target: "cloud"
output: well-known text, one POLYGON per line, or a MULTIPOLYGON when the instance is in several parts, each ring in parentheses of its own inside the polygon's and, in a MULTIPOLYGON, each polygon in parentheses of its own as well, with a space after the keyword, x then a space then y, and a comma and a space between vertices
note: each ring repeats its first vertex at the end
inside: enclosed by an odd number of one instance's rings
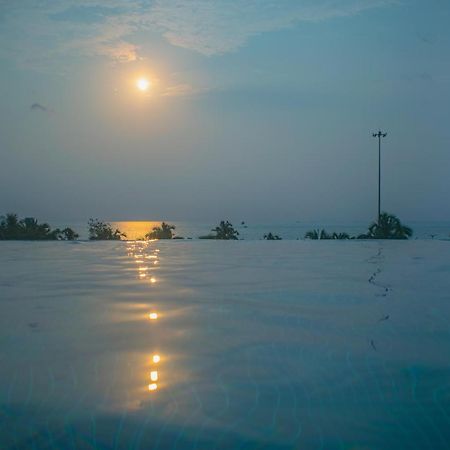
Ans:
POLYGON ((108 17, 120 15, 127 10, 117 7, 112 7, 97 5, 76 5, 54 13, 49 14, 49 19, 56 21, 75 22, 91 24, 105 21, 108 17))
POLYGON ((264 33, 289 28, 301 22, 321 21, 338 17, 355 15, 365 10, 393 4, 396 0, 237 0, 156 0, 148 16, 149 22, 160 29, 167 40, 174 45, 192 50, 208 56, 230 52, 234 51, 245 44, 251 37, 264 33))
POLYGON ((35 111, 48 112, 48 108, 44 106, 39 103, 34 103, 30 106, 30 110, 35 111))
POLYGON ((103 56, 117 62, 128 62, 138 60, 140 48, 149 48, 151 42, 145 37, 158 32, 171 44, 208 56, 218 55, 235 51, 246 44, 252 37, 265 33, 290 28, 302 22, 313 22, 354 15, 369 9, 391 5, 400 0, 151 0, 53 0, 43 0, 39 3, 32 0, 23 0, 19 2, 8 2, 7 6, 0 6, 0 14, 4 23, 0 32, 0 39, 4 44, 0 51, 21 60, 23 65, 46 67, 54 61, 71 55, 92 56, 103 56))
POLYGON ((206 88, 202 89, 198 88, 195 88, 189 84, 185 83, 181 83, 183 84, 179 84, 167 87, 161 95, 165 97, 185 97, 194 95, 206 92, 207 90, 206 88))

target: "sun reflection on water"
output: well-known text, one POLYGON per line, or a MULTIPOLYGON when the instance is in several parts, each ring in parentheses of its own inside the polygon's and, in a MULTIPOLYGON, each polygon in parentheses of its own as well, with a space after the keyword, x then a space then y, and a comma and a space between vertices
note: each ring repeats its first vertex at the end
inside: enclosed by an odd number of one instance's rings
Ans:
POLYGON ((155 371, 151 371, 150 376, 151 381, 155 382, 158 381, 158 371, 154 370, 155 371))
MULTIPOLYGON (((138 279, 145 281, 148 280, 150 284, 154 284, 158 281, 154 276, 150 276, 152 270, 157 270, 160 268, 154 266, 159 264, 159 256, 160 250, 152 247, 153 242, 136 241, 132 242, 129 241, 127 247, 126 246, 128 256, 131 257, 136 265, 137 275, 138 279), (151 267, 144 265, 146 260, 149 264, 153 263, 151 267)), ((160 378, 160 374, 156 367, 161 362, 161 356, 157 353, 153 353, 151 360, 151 365, 149 377, 148 391, 156 391, 158 388, 158 382, 160 378)), ((154 310, 149 312, 147 316, 149 320, 156 321, 159 317, 158 313, 154 310)), ((144 305, 147 307, 150 305, 144 305)))

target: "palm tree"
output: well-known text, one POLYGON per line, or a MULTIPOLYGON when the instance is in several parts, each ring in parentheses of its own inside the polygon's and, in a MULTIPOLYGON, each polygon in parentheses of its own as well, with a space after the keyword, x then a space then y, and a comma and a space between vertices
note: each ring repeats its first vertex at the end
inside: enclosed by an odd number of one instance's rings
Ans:
POLYGON ((20 233, 21 229, 18 217, 16 214, 9 213, 4 217, 1 218, 0 223, 0 239, 4 240, 9 239, 20 239, 20 233))
POLYGON ((50 226, 46 223, 39 224, 35 218, 29 217, 25 218, 19 222, 21 229, 21 233, 24 239, 38 240, 57 240, 60 233, 60 229, 51 230, 50 226))
POLYGON ((40 224, 35 218, 30 217, 19 220, 18 216, 15 214, 7 214, 6 217, 0 219, 0 240, 71 240, 79 238, 78 234, 69 228, 62 231, 57 228, 52 230, 49 224, 45 223, 40 224))
POLYGON ((334 232, 330 235, 326 230, 322 229, 321 230, 317 229, 316 230, 312 230, 308 231, 305 235, 305 239, 318 240, 344 240, 351 239, 351 238, 348 233, 338 233, 334 232))
POLYGON ((327 240, 332 239, 332 235, 329 235, 324 229, 318 230, 320 229, 314 229, 316 230, 311 230, 306 233, 305 235, 305 239, 318 240, 327 240))
POLYGON ((318 230, 314 229, 316 230, 311 230, 306 233, 304 237, 306 239, 315 240, 319 240, 320 236, 320 230, 318 230))
POLYGON ((392 239, 405 240, 411 237, 414 231, 410 227, 403 225, 399 219, 395 215, 384 212, 379 216, 379 222, 373 222, 370 226, 367 234, 360 235, 358 239, 392 239))

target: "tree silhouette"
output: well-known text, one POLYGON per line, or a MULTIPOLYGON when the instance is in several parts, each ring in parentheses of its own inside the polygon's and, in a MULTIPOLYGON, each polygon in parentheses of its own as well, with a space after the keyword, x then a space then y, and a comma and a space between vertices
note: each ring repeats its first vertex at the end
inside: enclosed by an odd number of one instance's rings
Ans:
POLYGON ((147 233, 145 236, 146 239, 151 239, 149 240, 158 239, 172 239, 173 237, 173 232, 171 232, 177 228, 173 225, 170 225, 164 222, 163 221, 160 227, 154 227, 151 232, 147 233))
POLYGON ((210 230, 216 234, 211 234, 204 236, 200 236, 199 239, 206 239, 227 240, 237 240, 238 238, 239 232, 233 228, 232 224, 228 221, 220 221, 220 225, 210 230))
POLYGON ((384 212, 380 215, 379 222, 373 222, 369 228, 368 233, 358 236, 359 239, 390 239, 405 240, 409 238, 413 235, 413 231, 410 227, 403 225, 399 219, 395 215, 384 212))
POLYGON ((221 240, 237 240, 238 238, 239 232, 233 228, 232 224, 228 221, 221 221, 218 227, 215 228, 210 231, 212 231, 216 233, 216 239, 221 240))
POLYGON ((327 230, 321 229, 323 230, 315 229, 317 230, 312 230, 308 231, 305 235, 305 239, 316 240, 344 240, 351 239, 351 237, 346 233, 338 233, 334 232, 330 234, 325 231, 327 230))
POLYGON ((109 223, 103 222, 98 219, 94 219, 90 218, 88 222, 89 232, 89 240, 121 240, 122 237, 126 237, 127 236, 118 229, 114 231, 109 223))
POLYGON ((16 239, 20 239, 21 232, 18 216, 15 214, 10 213, 0 219, 0 239, 5 240, 16 239))
POLYGON ((41 224, 34 218, 30 217, 19 220, 18 216, 15 214, 7 214, 6 216, 0 219, 0 240, 72 240, 78 238, 78 234, 69 228, 62 231, 57 228, 52 230, 50 226, 46 223, 41 224))
POLYGON ((79 238, 79 234, 70 228, 67 227, 61 231, 61 235, 63 236, 63 240, 67 240, 70 241, 76 240, 79 238))
POLYGON ((352 239, 349 234, 344 232, 342 233, 338 233, 334 232, 332 235, 331 239, 338 240, 345 240, 352 239))
POLYGON ((277 235, 275 235, 270 232, 269 233, 264 235, 263 239, 266 240, 282 240, 282 238, 277 235))
POLYGON ((324 229, 320 230, 318 229, 314 229, 316 230, 311 230, 306 233, 305 235, 305 239, 316 240, 318 240, 331 239, 331 235, 328 234, 324 229))

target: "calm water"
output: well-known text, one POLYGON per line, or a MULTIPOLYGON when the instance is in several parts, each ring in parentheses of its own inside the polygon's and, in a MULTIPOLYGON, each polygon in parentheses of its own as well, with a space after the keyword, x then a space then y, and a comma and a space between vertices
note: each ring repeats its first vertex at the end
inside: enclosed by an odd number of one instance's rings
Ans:
MULTIPOLYGON (((346 232, 352 235, 358 235, 366 232, 369 224, 365 223, 354 224, 301 222, 266 223, 266 224, 235 222, 235 228, 240 232, 240 238, 246 240, 260 240, 266 234, 270 232, 277 234, 284 239, 292 240, 303 239, 306 232, 313 229, 324 228, 330 232, 346 232)), ((413 222, 407 224, 415 230, 413 238, 426 239, 450 239, 450 222, 417 223, 413 222)), ((142 239, 154 226, 159 226, 161 222, 149 221, 121 221, 111 222, 112 226, 126 233, 128 239, 142 239)), ((200 236, 209 234, 217 224, 209 223, 167 221, 176 226, 175 234, 182 237, 195 239, 200 236)), ((86 222, 76 222, 72 224, 63 223, 54 225, 62 228, 70 225, 79 233, 82 239, 88 239, 88 234, 86 222)))
POLYGON ((174 241, 162 242, 0 243, 0 449, 135 449, 441 449, 450 448, 450 242, 438 241, 379 242, 271 242, 249 241, 230 242, 174 241))

